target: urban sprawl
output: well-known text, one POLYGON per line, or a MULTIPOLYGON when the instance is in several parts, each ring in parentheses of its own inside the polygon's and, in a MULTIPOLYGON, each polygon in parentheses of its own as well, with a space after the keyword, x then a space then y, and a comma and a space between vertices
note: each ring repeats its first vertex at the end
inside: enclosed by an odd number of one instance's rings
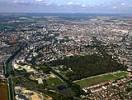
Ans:
POLYGON ((63 100, 132 100, 132 17, 114 16, 94 16, 90 15, 80 16, 69 15, 69 16, 56 15, 52 16, 46 15, 27 14, 23 15, 19 14, 14 15, 6 14, 1 14, 0 17, 0 100, 63 100))

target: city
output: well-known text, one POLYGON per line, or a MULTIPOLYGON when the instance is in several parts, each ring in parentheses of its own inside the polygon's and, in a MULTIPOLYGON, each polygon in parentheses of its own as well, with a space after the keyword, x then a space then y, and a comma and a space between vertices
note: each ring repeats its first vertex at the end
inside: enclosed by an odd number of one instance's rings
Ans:
MULTIPOLYGON (((61 17, 47 16, 43 17, 35 15, 36 17, 27 15, 21 16, 13 16, 3 15, 1 26, 1 30, 0 34, 1 38, 1 49, 0 53, 1 61, 1 79, 8 91, 5 92, 11 91, 10 98, 15 98, 18 100, 25 98, 24 100, 31 98, 39 98, 30 100, 43 100, 44 98, 47 100, 51 100, 60 96, 62 98, 83 98, 81 99, 92 98, 89 100, 97 99, 101 98, 99 93, 104 92, 104 96, 102 97, 109 98, 117 99, 122 98, 115 95, 113 92, 118 90, 110 88, 110 87, 114 86, 120 89, 121 92, 128 92, 125 90, 125 85, 131 84, 132 58, 132 53, 131 55, 132 47, 132 19, 123 17, 113 16, 96 16, 84 18, 87 16, 79 17, 75 17, 73 21, 71 17, 61 17), (74 89, 74 85, 79 88, 74 89), (94 77, 99 79, 96 81, 94 77), (117 87, 121 85, 121 88, 117 87)), ((132 97, 129 94, 128 100, 132 97)), ((132 93, 132 91, 129 92, 132 93)))
POLYGON ((130 11, 131 6, 132 2, 128 2, 116 1, 121 4, 118 5, 112 0, 107 0, 112 2, 108 4, 103 0, 104 3, 98 1, 93 0, 95 2, 85 1, 83 2, 79 0, 76 1, 72 0, 69 2, 56 0, 56 1, 48 0, 50 1, 38 0, 13 0, 13 2, 8 0, 2 0, 0 6, 0 100, 132 100, 132 15, 130 11), (88 10, 92 9, 94 13, 87 12, 87 8, 88 10), (43 5, 46 10, 43 12, 41 12, 43 5), (110 9, 109 6, 115 6, 110 9), (97 5, 97 1, 100 5, 101 6, 97 5), (8 4, 11 4, 9 8, 8 4), (122 12, 126 10, 126 13, 122 12), (33 8, 36 7, 36 10, 33 8), (104 9, 104 12, 101 10, 104 9))

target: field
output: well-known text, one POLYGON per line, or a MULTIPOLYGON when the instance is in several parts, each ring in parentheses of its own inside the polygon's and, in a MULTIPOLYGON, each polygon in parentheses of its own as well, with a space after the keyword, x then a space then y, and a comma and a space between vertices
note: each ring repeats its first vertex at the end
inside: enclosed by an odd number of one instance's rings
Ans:
POLYGON ((119 79, 128 75, 128 73, 124 71, 116 71, 118 72, 109 73, 95 76, 91 77, 85 78, 81 80, 74 81, 75 83, 79 85, 83 88, 83 87, 87 87, 93 85, 98 84, 102 82, 110 81, 114 80, 119 79))
POLYGON ((2 82, 0 82, 0 100, 8 100, 8 88, 6 83, 2 82))

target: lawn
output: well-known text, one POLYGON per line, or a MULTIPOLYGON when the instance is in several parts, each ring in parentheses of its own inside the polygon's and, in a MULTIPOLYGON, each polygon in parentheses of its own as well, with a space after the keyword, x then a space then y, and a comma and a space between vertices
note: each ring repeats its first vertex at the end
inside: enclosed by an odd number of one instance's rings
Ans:
POLYGON ((64 84, 64 82, 58 78, 50 78, 46 80, 48 85, 48 87, 55 87, 59 85, 64 84))
POLYGON ((113 80, 119 79, 128 75, 128 73, 124 71, 116 71, 118 72, 108 73, 104 74, 91 77, 90 77, 80 80, 79 80, 73 82, 79 85, 83 88, 83 87, 87 87, 92 85, 99 84, 99 83, 113 80))

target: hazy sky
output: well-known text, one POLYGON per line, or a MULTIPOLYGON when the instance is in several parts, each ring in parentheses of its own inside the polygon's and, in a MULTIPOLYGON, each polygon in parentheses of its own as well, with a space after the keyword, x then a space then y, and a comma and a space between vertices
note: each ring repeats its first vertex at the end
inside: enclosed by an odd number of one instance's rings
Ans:
POLYGON ((59 12, 64 13, 127 13, 132 14, 132 0, 0 0, 0 12, 39 12, 37 13, 43 12, 50 13, 54 12, 55 13, 59 12))

